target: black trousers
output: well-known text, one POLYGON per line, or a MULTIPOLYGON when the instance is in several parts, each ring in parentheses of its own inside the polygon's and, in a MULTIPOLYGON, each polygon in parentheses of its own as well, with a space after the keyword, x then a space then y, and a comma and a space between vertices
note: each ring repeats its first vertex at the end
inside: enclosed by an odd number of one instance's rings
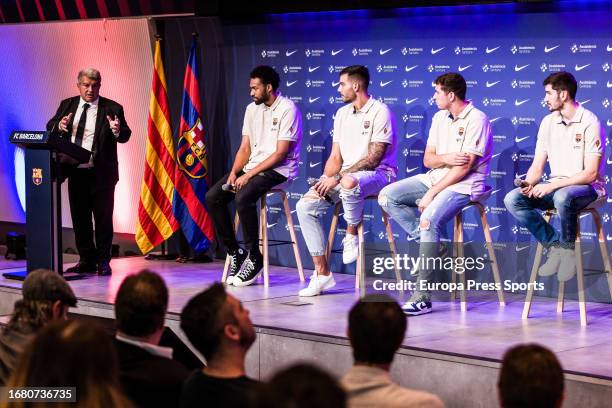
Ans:
MULTIPOLYGON (((232 219, 227 205, 235 198, 237 210, 243 230, 246 246, 252 253, 259 254, 259 219, 257 211, 257 200, 275 186, 286 181, 286 177, 273 170, 268 170, 252 177, 246 185, 236 193, 225 191, 220 187, 228 181, 229 173, 222 177, 206 194, 206 200, 208 211, 212 218, 219 239, 224 245, 228 251, 233 252, 239 248, 234 231, 232 219)), ((237 176, 244 175, 242 171, 237 176)))
POLYGON ((96 185, 95 168, 87 169, 77 168, 72 170, 68 179, 68 187, 70 208, 77 249, 79 253, 81 262, 95 264, 99 262, 110 261, 113 231, 114 188, 114 184, 101 188, 96 185), (95 243, 94 240, 94 222, 95 224, 95 243))

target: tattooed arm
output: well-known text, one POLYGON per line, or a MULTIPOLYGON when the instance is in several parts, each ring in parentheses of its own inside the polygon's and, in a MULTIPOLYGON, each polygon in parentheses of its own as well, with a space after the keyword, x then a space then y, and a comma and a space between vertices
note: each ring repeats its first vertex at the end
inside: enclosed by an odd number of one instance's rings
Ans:
POLYGON ((370 142, 368 150, 368 155, 354 164, 350 167, 340 173, 341 176, 363 170, 375 170, 380 163, 389 145, 388 143, 380 142, 370 142))

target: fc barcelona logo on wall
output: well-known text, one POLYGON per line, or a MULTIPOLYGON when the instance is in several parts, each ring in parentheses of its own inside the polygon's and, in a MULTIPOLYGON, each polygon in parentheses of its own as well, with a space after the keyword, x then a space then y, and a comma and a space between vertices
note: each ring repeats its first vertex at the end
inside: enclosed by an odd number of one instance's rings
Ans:
POLYGON ((33 168, 32 180, 34 184, 38 186, 42 184, 43 178, 42 168, 33 168))
POLYGON ((364 121, 364 125, 363 123, 364 129, 368 129, 370 126, 370 121, 364 121))
POLYGON ((582 134, 576 134, 575 137, 575 142, 578 143, 582 141, 582 134))

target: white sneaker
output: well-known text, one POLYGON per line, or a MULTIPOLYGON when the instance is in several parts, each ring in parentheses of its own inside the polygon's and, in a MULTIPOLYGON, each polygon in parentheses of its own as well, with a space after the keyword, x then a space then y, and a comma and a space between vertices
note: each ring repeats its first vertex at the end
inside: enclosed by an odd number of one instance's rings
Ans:
POLYGON ((342 243, 343 245, 343 263, 348 264, 352 263, 356 261, 358 256, 358 236, 347 233, 342 243))
POLYGON ((569 280, 576 275, 576 262, 575 249, 570 249, 564 248, 560 250, 560 265, 558 269, 558 275, 557 277, 559 282, 564 282, 569 280))
POLYGON ((561 254, 561 248, 557 247, 552 247, 549 249, 547 261, 540 267, 538 271, 538 275, 544 277, 553 275, 558 272, 561 260, 560 258, 561 254))
POLYGON ((307 297, 316 296, 320 294, 325 290, 327 290, 335 286, 336 284, 332 274, 328 275, 317 275, 316 270, 311 277, 308 287, 300 290, 298 296, 303 297, 307 297))

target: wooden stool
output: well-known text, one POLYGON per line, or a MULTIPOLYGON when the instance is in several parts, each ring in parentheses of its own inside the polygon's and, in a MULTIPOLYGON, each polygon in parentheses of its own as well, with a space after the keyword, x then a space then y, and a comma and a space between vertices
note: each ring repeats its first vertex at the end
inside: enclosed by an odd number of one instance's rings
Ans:
MULTIPOLYGON (((302 264, 297 238, 295 233, 294 226, 286 192, 284 190, 273 188, 260 198, 259 221, 260 241, 259 239, 260 251, 262 252, 264 264, 264 286, 269 286, 269 245, 281 245, 290 244, 292 245, 299 277, 301 282, 305 282, 302 264), (291 241, 279 240, 272 240, 268 238, 267 217, 267 204, 266 197, 272 194, 280 194, 282 199, 285 214, 291 239, 291 241)), ((222 277, 222 282, 226 281, 230 263, 229 254, 226 259, 222 277)), ((235 234, 237 233, 239 224, 239 216, 236 212, 234 223, 235 234)))
MULTIPOLYGON (((363 270, 365 263, 365 245, 363 221, 359 224, 358 231, 358 240, 359 254, 356 267, 355 288, 365 288, 365 274, 363 270)), ((387 238, 393 258, 395 274, 396 279, 398 283, 402 282, 396 258, 397 252, 389 218, 385 211, 381 208, 383 219, 385 225, 387 238)), ((328 238, 328 242, 326 252, 326 259, 328 263, 331 255, 336 231, 338 223, 341 200, 335 206, 329 233, 328 238)), ((378 195, 373 195, 365 198, 365 200, 376 200, 378 203, 378 195)))
MULTIPOLYGON (((499 287, 497 293, 500 306, 505 306, 504 294, 502 289, 498 264, 493 246, 489 227, 484 206, 481 203, 491 194, 490 193, 477 202, 471 202, 461 211, 456 215, 454 220, 453 237, 454 247, 453 256, 463 258, 464 254, 463 244, 464 240, 463 221, 463 210, 473 206, 477 208, 479 213, 487 248, 491 262, 492 271, 495 282, 499 287)), ((456 283, 458 274, 465 290, 465 271, 460 274, 453 270, 452 275, 452 284, 456 283)), ((466 298, 466 291, 461 289, 460 297, 461 307, 461 311, 467 311, 466 298)), ((456 291, 451 291, 451 300, 455 301, 456 291)))
MULTIPOLYGON (((607 275, 608 286, 612 298, 612 270, 609 256, 606 246, 606 240, 602 226, 601 218, 596 208, 604 202, 600 198, 579 212, 577 222, 575 248, 577 274, 576 274, 578 290, 579 308, 580 320, 581 326, 587 326, 587 320, 584 287, 584 272, 581 248, 580 231, 580 214, 591 214, 594 220, 604 267, 604 271, 607 275)), ((530 311, 533 295, 533 286, 536 282, 538 270, 540 266, 542 256, 543 248, 542 244, 538 243, 529 283, 529 286, 522 315, 522 319, 528 319, 530 311)), ((557 302, 557 313, 563 313, 564 299, 565 282, 559 282, 559 286, 557 302)), ((552 216, 557 214, 555 210, 547 210, 544 214, 544 219, 549 223, 552 216)))

